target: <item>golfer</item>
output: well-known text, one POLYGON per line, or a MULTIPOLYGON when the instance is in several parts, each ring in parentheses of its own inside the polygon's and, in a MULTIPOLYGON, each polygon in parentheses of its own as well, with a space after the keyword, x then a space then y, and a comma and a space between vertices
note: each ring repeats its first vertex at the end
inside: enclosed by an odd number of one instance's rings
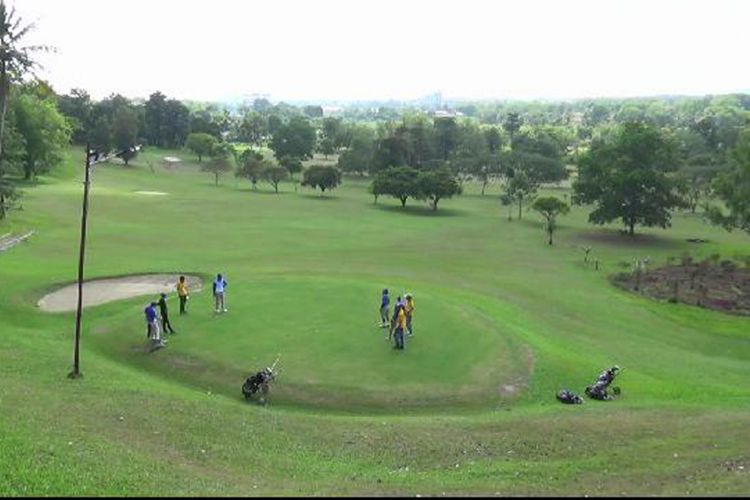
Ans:
POLYGON ((172 334, 176 333, 173 329, 169 320, 168 313, 168 309, 166 301, 167 297, 166 293, 161 293, 160 298, 158 304, 160 311, 162 322, 162 328, 164 333, 168 333, 172 334))
POLYGON ((180 276, 179 281, 176 287, 180 303, 180 315, 183 315, 187 313, 186 309, 186 305, 189 298, 189 292, 185 280, 185 276, 180 276))
POLYGON ((388 327, 389 319, 389 309, 390 299, 388 293, 388 289, 383 289, 381 298, 380 311, 381 327, 384 328, 388 327))
POLYGON ((412 293, 405 293, 405 299, 406 299, 404 308, 406 315, 406 328, 408 332, 408 336, 412 336, 413 333, 412 328, 412 319, 415 308, 414 299, 412 293))
POLYGON ((404 349, 404 329, 406 326, 406 314, 404 306, 397 308, 395 331, 395 343, 394 348, 402 350, 404 349))
POLYGON ((213 283, 213 292, 215 300, 215 312, 218 313, 223 312, 227 312, 228 310, 225 306, 225 291, 228 283, 223 277, 221 273, 219 273, 213 283))

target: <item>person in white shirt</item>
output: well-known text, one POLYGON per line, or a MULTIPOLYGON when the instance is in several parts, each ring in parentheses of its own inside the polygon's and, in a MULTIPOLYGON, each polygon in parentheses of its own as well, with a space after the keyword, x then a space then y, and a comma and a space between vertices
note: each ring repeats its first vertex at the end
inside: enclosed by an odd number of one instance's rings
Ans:
POLYGON ((227 312, 228 310, 225 306, 225 300, 224 296, 226 288, 228 285, 227 281, 224 279, 221 273, 219 273, 213 283, 213 293, 215 300, 215 313, 227 312))

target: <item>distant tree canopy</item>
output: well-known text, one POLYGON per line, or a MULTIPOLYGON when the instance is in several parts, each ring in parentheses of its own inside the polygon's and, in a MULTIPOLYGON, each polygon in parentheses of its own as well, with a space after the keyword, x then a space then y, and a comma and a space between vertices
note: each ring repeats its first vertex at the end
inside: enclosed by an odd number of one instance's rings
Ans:
POLYGON ((219 178, 222 173, 232 172, 232 168, 231 159, 233 155, 233 150, 230 144, 223 142, 215 142, 209 153, 210 155, 210 160, 201 166, 201 171, 212 173, 215 177, 215 185, 218 186, 219 178))
POLYGON ((667 174, 677 169, 679 161, 673 141, 654 126, 641 123, 630 123, 622 126, 611 140, 593 142, 591 149, 580 160, 578 177, 575 182, 573 199, 576 204, 595 204, 595 209, 589 214, 589 222, 603 224, 620 219, 633 236, 635 225, 669 227, 671 218, 671 210, 684 204, 677 191, 677 181, 667 174))
POLYGON ((273 135, 270 146, 278 159, 285 156, 295 157, 303 160, 311 158, 316 142, 316 132, 308 120, 302 117, 293 117, 286 125, 282 125, 273 135))
POLYGON ((312 165, 304 172, 303 177, 302 186, 309 186, 313 188, 321 188, 321 197, 326 190, 330 190, 338 186, 341 182, 341 171, 335 167, 323 165, 312 165))
POLYGON ((273 164, 264 158, 264 156, 260 153, 251 149, 244 150, 239 158, 239 166, 235 172, 235 176, 247 179, 251 182, 254 191, 257 187, 257 183, 263 176, 266 170, 273 165, 273 164))
POLYGON ((709 216, 711 221, 722 226, 728 230, 739 229, 750 233, 750 128, 745 128, 740 135, 736 146, 733 152, 734 165, 731 169, 719 175, 713 182, 713 190, 726 207, 726 211, 717 205, 709 208, 709 216))

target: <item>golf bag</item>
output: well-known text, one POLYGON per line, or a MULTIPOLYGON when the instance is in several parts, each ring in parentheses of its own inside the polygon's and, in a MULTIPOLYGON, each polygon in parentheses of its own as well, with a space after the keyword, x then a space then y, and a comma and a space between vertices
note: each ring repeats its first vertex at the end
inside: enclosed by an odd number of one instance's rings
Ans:
POLYGON ((593 385, 586 387, 585 394, 589 397, 597 400, 606 401, 614 399, 614 395, 619 395, 620 391, 619 387, 612 387, 612 394, 608 393, 608 389, 620 370, 619 366, 615 365, 613 367, 605 370, 601 373, 593 385))
POLYGON ((246 400, 251 400, 257 393, 259 404, 266 404, 266 399, 270 389, 270 385, 275 379, 278 373, 274 371, 278 362, 278 358, 271 367, 267 367, 261 370, 249 377, 247 377, 242 387, 242 393, 246 400))
POLYGON ((557 392, 556 397, 559 401, 565 404, 581 404, 585 402, 581 397, 574 393, 566 389, 563 389, 557 392))

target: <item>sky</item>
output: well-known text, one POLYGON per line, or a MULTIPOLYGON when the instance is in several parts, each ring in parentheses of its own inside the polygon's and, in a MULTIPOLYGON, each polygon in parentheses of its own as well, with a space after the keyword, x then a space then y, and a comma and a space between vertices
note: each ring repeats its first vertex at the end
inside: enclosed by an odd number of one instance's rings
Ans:
POLYGON ((750 15, 750 0, 209 0, 7 0, 24 20, 37 23, 25 42, 52 45, 57 51, 40 57, 45 68, 39 73, 60 93, 81 87, 98 99, 117 92, 128 97, 145 97, 157 90, 177 99, 217 100, 267 93, 271 100, 326 100, 413 99, 439 90, 448 99, 554 99, 682 94, 695 95, 750 91, 747 26, 750 15))

